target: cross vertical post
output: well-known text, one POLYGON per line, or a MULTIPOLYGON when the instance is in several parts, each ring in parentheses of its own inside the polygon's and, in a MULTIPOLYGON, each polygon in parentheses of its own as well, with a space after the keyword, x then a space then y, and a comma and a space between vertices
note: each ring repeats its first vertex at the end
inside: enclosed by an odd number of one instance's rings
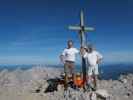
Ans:
MULTIPOLYGON (((85 32, 90 31, 94 31, 94 28, 92 27, 85 27, 84 20, 84 15, 83 10, 81 10, 80 15, 80 25, 78 26, 69 26, 69 30, 79 31, 77 32, 79 32, 80 42, 81 47, 85 47, 87 45, 86 42, 87 41, 85 36, 85 32)), ((83 79, 83 84, 85 87, 86 81, 86 61, 82 56, 82 65, 83 79)))

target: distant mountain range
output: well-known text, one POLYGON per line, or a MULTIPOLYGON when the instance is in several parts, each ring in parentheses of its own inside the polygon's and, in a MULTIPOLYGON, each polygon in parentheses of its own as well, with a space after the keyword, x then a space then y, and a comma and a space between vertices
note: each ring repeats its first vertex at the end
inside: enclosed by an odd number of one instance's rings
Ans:
MULTIPOLYGON (((125 64, 104 64, 99 66, 100 74, 101 78, 104 79, 116 79, 122 74, 124 74, 133 73, 133 64, 129 63, 127 64, 123 63, 125 64)), ((48 67, 59 68, 63 68, 63 65, 34 65, 30 64, 32 65, 0 65, 0 71, 4 69, 9 69, 7 70, 12 71, 19 68, 19 69, 26 70, 31 68, 34 67, 38 66, 43 67, 48 67)), ((76 65, 76 71, 82 71, 80 70, 81 68, 81 66, 80 65, 76 65)))

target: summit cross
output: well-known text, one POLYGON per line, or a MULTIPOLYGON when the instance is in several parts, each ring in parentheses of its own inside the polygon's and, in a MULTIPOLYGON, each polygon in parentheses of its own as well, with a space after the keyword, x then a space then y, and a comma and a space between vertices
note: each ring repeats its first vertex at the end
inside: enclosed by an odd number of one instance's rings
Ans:
MULTIPOLYGON (((69 26, 69 30, 72 30, 80 32, 79 33, 80 43, 81 47, 86 47, 87 46, 86 42, 87 43, 85 32, 92 31, 96 30, 92 27, 86 27, 84 23, 84 15, 83 10, 81 10, 80 15, 80 25, 78 26, 69 26)), ((83 79, 83 86, 85 87, 87 80, 87 76, 86 73, 87 75, 86 71, 87 73, 86 68, 86 62, 85 58, 82 57, 82 65, 83 79)))
POLYGON ((77 32, 79 32, 80 42, 80 43, 82 47, 86 46, 86 41, 87 41, 85 36, 85 32, 94 31, 94 28, 92 27, 86 27, 84 23, 84 15, 83 10, 81 10, 80 15, 80 25, 78 26, 69 26, 69 30, 79 31, 77 32))

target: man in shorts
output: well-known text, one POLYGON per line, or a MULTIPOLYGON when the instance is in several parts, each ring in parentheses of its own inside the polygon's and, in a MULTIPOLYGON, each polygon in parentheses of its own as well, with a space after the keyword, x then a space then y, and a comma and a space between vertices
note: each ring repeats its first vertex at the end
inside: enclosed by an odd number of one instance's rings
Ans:
POLYGON ((96 84, 97 86, 96 81, 97 79, 99 74, 98 67, 98 65, 101 61, 103 57, 102 56, 99 52, 94 49, 94 47, 89 45, 87 49, 86 47, 83 52, 82 50, 82 56, 86 59, 88 68, 88 82, 87 83, 89 84, 91 79, 92 79, 93 76, 94 80, 94 86, 96 89, 96 84))
POLYGON ((75 62, 76 54, 80 53, 79 52, 79 50, 75 48, 74 47, 72 39, 71 41, 70 39, 67 43, 67 48, 65 48, 60 57, 62 63, 63 62, 64 63, 64 67, 65 79, 65 90, 66 90, 68 86, 67 87, 68 79, 68 75, 71 75, 73 80, 74 80, 74 70, 75 62))

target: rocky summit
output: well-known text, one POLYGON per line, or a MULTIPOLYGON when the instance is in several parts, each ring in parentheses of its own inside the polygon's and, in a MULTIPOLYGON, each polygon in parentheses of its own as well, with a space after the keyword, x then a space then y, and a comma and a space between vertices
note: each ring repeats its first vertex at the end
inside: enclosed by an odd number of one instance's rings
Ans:
POLYGON ((55 91, 50 92, 46 92, 49 86, 49 82, 46 80, 53 79, 58 79, 63 71, 63 69, 57 68, 37 67, 33 67, 33 68, 26 70, 17 69, 13 71, 9 71, 6 69, 1 71, 0 74, 0 100, 133 100, 133 74, 121 75, 119 79, 117 80, 99 80, 98 83, 98 87, 97 91, 93 92, 88 92, 81 89, 76 90, 78 89, 68 88, 67 92, 66 90, 65 92, 64 89, 62 85, 58 85, 55 91))

